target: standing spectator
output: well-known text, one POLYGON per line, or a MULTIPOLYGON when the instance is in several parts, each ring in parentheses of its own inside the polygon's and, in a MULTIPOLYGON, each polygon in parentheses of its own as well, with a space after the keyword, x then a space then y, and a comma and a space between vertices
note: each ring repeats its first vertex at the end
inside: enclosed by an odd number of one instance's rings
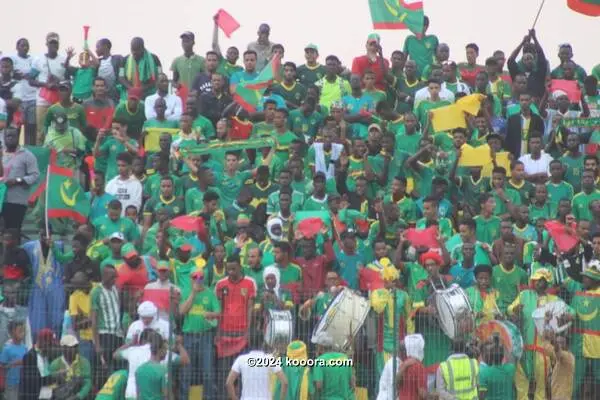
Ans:
POLYGON ((59 98, 58 102, 50 106, 44 120, 44 126, 43 124, 44 133, 47 133, 56 115, 60 113, 64 113, 68 120, 70 126, 83 132, 87 124, 86 119, 85 111, 81 104, 76 103, 71 99, 72 91, 72 87, 70 81, 66 80, 58 83, 58 94, 59 98))
POLYGON ((4 227, 16 229, 20 232, 28 205, 29 195, 29 188, 35 184, 39 177, 39 172, 36 158, 30 151, 19 146, 19 132, 13 128, 8 128, 4 134, 4 145, 6 154, 2 154, 4 149, 0 149, 0 174, 3 178, 3 182, 7 187, 1 214, 4 220, 4 227))
POLYGON ((141 103, 142 97, 142 89, 135 87, 128 90, 127 95, 127 100, 119 104, 115 110, 113 119, 122 121, 122 123, 126 125, 128 135, 136 140, 139 140, 142 132, 144 123, 146 121, 144 105, 141 103))
POLYGON ((28 77, 31 72, 33 65, 33 58, 29 54, 30 45, 28 39, 24 38, 20 38, 17 42, 16 47, 17 53, 13 57, 14 77, 19 80, 19 86, 18 90, 20 97, 20 107, 22 122, 25 126, 25 132, 24 143, 28 145, 35 145, 36 135, 36 105, 37 89, 29 84, 28 77))
MULTIPOLYGON (((53 114, 53 123, 45 137, 44 146, 56 151, 57 155, 57 164, 61 167, 68 168, 77 171, 81 165, 86 146, 87 140, 80 130, 70 125, 67 115, 64 111, 60 110, 53 114)), ((48 115, 51 115, 49 110, 48 115)))
POLYGON ((10 336, 10 340, 2 346, 2 350, 0 354, 0 368, 3 368, 5 372, 4 376, 5 380, 4 397, 5 400, 19 400, 19 386, 22 367, 22 360, 28 350, 24 342, 26 333, 25 321, 10 321, 7 327, 7 331, 10 336))
POLYGON ((510 116, 507 121, 507 133, 504 148, 510 152, 517 159, 522 155, 527 154, 527 141, 529 136, 535 132, 544 132, 544 123, 542 118, 537 114, 533 113, 532 108, 532 95, 529 93, 523 93, 519 95, 520 111, 510 116))
POLYGON ((0 57, 0 97, 5 101, 7 114, 6 125, 9 126, 17 126, 20 122, 15 118, 15 114, 19 109, 20 102, 19 83, 15 77, 13 71, 14 64, 12 58, 8 57, 0 57))
POLYGON ((386 73, 389 68, 389 61, 382 56, 382 49, 380 43, 380 35, 372 33, 368 36, 366 46, 366 55, 361 56, 354 58, 352 65, 352 75, 359 75, 361 82, 366 70, 370 71, 375 74, 375 87, 380 90, 386 90, 385 77, 386 73))
POLYGON ((546 78, 548 70, 548 66, 543 49, 539 43, 536 36, 535 30, 530 30, 528 35, 524 37, 523 41, 519 45, 510 55, 507 64, 513 83, 518 73, 525 73, 527 82, 527 89, 536 98, 541 99, 546 89, 546 78), (535 46, 535 55, 531 51, 525 52, 524 48, 533 39, 535 46), (523 50, 523 57, 519 63, 515 60, 522 48, 523 50))
POLYGON ((436 35, 426 35, 430 23, 429 18, 425 15, 423 22, 423 32, 408 36, 405 40, 403 50, 403 52, 407 55, 408 59, 415 61, 417 65, 417 75, 420 76, 423 74, 425 67, 433 63, 439 41, 436 35))
POLYGON ((338 351, 335 348, 332 338, 325 334, 318 339, 319 353, 320 353, 312 370, 312 376, 315 387, 315 392, 319 398, 327 399, 336 397, 347 398, 351 398, 355 388, 355 380, 352 373, 352 366, 343 360, 348 360, 348 356, 338 351))
POLYGON ((477 64, 477 58, 479 55, 479 46, 474 43, 470 43, 466 45, 466 57, 467 61, 464 63, 460 63, 457 65, 460 76, 463 81, 468 84, 471 88, 475 88, 475 79, 478 73, 485 70, 483 66, 477 64))
POLYGON ((89 277, 84 271, 79 271, 74 274, 69 287, 73 292, 69 298, 68 313, 72 320, 73 329, 79 339, 79 347, 82 354, 86 360, 90 361, 94 355, 93 339, 91 327, 90 312, 90 294, 92 287, 89 277))
MULTIPOLYGON (((124 261, 117 269, 117 274, 116 285, 123 294, 127 294, 129 299, 132 295, 136 297, 143 291, 143 289, 148 282, 149 273, 155 269, 155 265, 146 265, 149 264, 154 264, 155 259, 151 258, 144 260, 140 256, 132 243, 126 243, 121 250, 121 255, 124 261)), ((157 310, 154 310, 154 317, 157 313, 157 310)))
MULTIPOLYGON (((43 143, 44 135, 43 129, 45 117, 49 107, 53 104, 58 101, 58 83, 66 78, 67 69, 66 71, 67 57, 58 54, 59 46, 59 34, 50 31, 46 36, 47 53, 42 56, 36 58, 33 62, 31 70, 29 74, 29 83, 32 87, 39 88, 36 101, 36 114, 37 142, 40 146, 43 143)), ((71 51, 68 55, 69 58, 73 55, 71 51)))
POLYGON ((123 57, 120 55, 115 55, 111 54, 112 44, 109 39, 103 38, 96 43, 96 52, 98 59, 98 68, 96 73, 97 77, 104 78, 106 85, 106 89, 108 96, 113 102, 118 103, 119 101, 119 94, 117 90, 117 86, 120 68, 123 63, 123 57))
POLYGON ((165 113, 166 118, 171 121, 178 121, 182 113, 182 101, 180 97, 176 95, 168 93, 169 89, 169 81, 167 75, 163 73, 158 75, 156 86, 157 90, 155 94, 146 97, 145 102, 145 116, 146 120, 154 119, 157 115, 154 109, 155 103, 158 98, 164 99, 167 107, 165 113))
POLYGON ((131 41, 130 49, 131 53, 124 57, 122 64, 119 70, 119 82, 123 89, 120 99, 123 99, 123 92, 128 92, 133 88, 139 88, 141 91, 139 100, 143 100, 149 95, 154 93, 158 74, 162 72, 161 64, 159 58, 145 48, 144 40, 140 37, 134 37, 131 41))
POLYGON ((258 76, 257 67, 257 53, 253 50, 248 50, 243 54, 244 70, 233 73, 230 78, 230 91, 233 95, 235 88, 238 84, 254 80, 258 76))
POLYGON ((26 329, 25 344, 30 349, 32 342, 30 326, 28 322, 28 307, 20 305, 18 300, 19 293, 22 293, 19 283, 5 283, 2 286, 2 293, 3 299, 0 303, 0 349, 9 339, 9 332, 8 325, 14 321, 26 321, 26 329))
POLYGON ((189 389, 194 377, 202 376, 203 392, 204 398, 208 400, 214 400, 216 396, 214 381, 214 343, 217 321, 221 314, 221 306, 214 292, 206 287, 203 271, 195 271, 191 273, 194 282, 189 296, 179 307, 179 314, 184 316, 183 331, 184 347, 190 350, 192 364, 184 368, 182 375, 180 398, 187 399, 189 394, 189 389))
MULTIPOLYGON (((169 280, 170 265, 168 261, 158 261, 156 266, 158 278, 157 280, 147 284, 144 289, 144 299, 155 299, 157 300, 155 304, 158 308, 158 317, 163 320, 169 321, 170 315, 170 309, 171 300, 165 303, 164 299, 174 299, 171 296, 171 288, 176 299, 179 299, 181 291, 178 287, 169 280)), ((148 254, 148 252, 144 252, 143 254, 148 254)), ((158 233, 154 236, 157 237, 158 233)))
POLYGON ((215 292, 220 302, 222 311, 216 340, 217 360, 217 392, 220 398, 224 398, 225 377, 235 359, 248 345, 248 337, 254 337, 250 333, 252 310, 257 293, 254 281, 250 278, 244 277, 241 271, 241 263, 238 255, 228 256, 226 265, 227 277, 222 279, 216 284, 215 292))
POLYGON ((20 378, 19 395, 19 400, 37 400, 41 398, 48 399, 52 397, 52 390, 51 386, 55 380, 50 374, 50 368, 51 358, 56 345, 56 337, 54 333, 51 329, 45 328, 38 333, 35 346, 28 351, 23 358, 23 365, 20 378))
POLYGON ((256 52, 256 68, 258 71, 262 70, 267 63, 272 53, 272 49, 275 44, 269 40, 270 32, 270 25, 264 23, 259 26, 257 34, 258 36, 257 40, 248 44, 247 50, 256 52))
POLYGON ((124 217, 124 212, 127 207, 131 205, 135 206, 137 210, 141 209, 143 189, 141 184, 137 178, 131 174, 131 168, 132 158, 129 153, 122 153, 117 156, 117 163, 119 175, 108 182, 106 188, 106 192, 116 197, 121 202, 122 208, 122 214, 124 217))
POLYGON ((227 378, 227 392, 230 398, 234 399, 238 398, 235 386, 237 379, 241 379, 242 390, 240 400, 265 399, 273 399, 273 394, 271 388, 271 375, 276 375, 280 385, 280 395, 279 399, 283 400, 287 398, 287 392, 288 382, 286 377, 281 368, 274 359, 268 360, 274 356, 268 354, 263 350, 264 346, 264 338, 262 334, 257 333, 251 336, 250 345, 251 350, 247 353, 236 358, 227 378), (254 363, 259 360, 257 364, 254 363))
POLYGON ((217 53, 213 51, 208 51, 206 54, 206 58, 205 71, 202 71, 197 74, 194 79, 192 85, 190 89, 194 92, 199 96, 205 93, 208 93, 212 91, 212 77, 217 71, 219 64, 219 57, 217 53))
POLYGON ((233 100, 229 94, 225 89, 225 77, 219 73, 214 73, 211 77, 211 92, 206 92, 201 94, 199 100, 199 112, 201 112, 203 116, 209 119, 212 124, 216 126, 217 122, 222 118, 224 110, 231 104, 233 100))
POLYGON ((113 100, 109 96, 109 91, 108 83, 106 79, 99 76, 94 79, 92 93, 93 93, 91 98, 82 103, 85 113, 87 125, 96 129, 97 130, 106 129, 110 129, 115 107, 113 100))
POLYGON ((170 68, 173 73, 173 86, 179 89, 183 86, 189 90, 191 90, 192 84, 196 76, 205 70, 205 59, 194 52, 195 38, 194 32, 187 31, 180 34, 181 44, 183 50, 183 54, 174 59, 170 68))
POLYGON ((93 153, 95 158, 95 168, 106 173, 104 181, 111 181, 114 177, 118 175, 118 163, 117 159, 120 154, 125 153, 135 156, 138 150, 138 142, 134 139, 130 138, 127 132, 127 123, 122 120, 116 119, 112 122, 110 130, 101 129, 98 133, 93 149, 93 153))
POLYGON ((316 86, 320 89, 321 93, 319 103, 321 107, 330 108, 337 102, 341 102, 342 98, 352 93, 352 90, 348 81, 342 77, 338 75, 341 63, 338 57, 334 55, 328 55, 326 61, 325 76, 316 82, 316 86))
POLYGON ((90 281, 95 282, 100 282, 101 279, 98 262, 90 260, 86 253, 89 243, 88 237, 80 233, 76 233, 71 241, 72 251, 73 256, 71 261, 66 264, 64 270, 64 282, 66 285, 70 284, 76 273, 81 272, 85 273, 85 278, 90 281))
POLYGON ((298 67, 297 74, 299 82, 306 87, 313 85, 325 76, 325 67, 317 62, 319 55, 318 46, 311 43, 306 46, 304 50, 306 63, 298 67))
POLYGON ((97 383, 97 387, 101 387, 104 383, 112 371, 113 363, 113 354, 122 344, 123 340, 122 335, 120 309, 121 311, 121 305, 119 294, 115 284, 117 273, 115 269, 112 265, 106 265, 102 271, 102 280, 101 285, 95 287, 90 294, 91 300, 91 311, 90 315, 92 334, 94 345, 96 363, 95 367, 97 383))
POLYGON ((138 306, 137 311, 139 318, 130 325, 127 332, 126 343, 132 343, 136 345, 139 344, 140 336, 144 330, 151 329, 162 336, 166 340, 168 340, 169 334, 169 322, 158 318, 158 308, 150 301, 144 301, 138 306))

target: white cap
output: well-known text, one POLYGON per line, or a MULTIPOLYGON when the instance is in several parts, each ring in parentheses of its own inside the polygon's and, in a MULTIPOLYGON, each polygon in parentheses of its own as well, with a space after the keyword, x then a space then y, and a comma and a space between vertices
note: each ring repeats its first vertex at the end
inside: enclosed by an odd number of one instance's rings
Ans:
POLYGON ((124 237, 123 233, 119 232, 113 232, 109 237, 110 240, 114 239, 118 239, 122 241, 125 241, 125 237, 124 237))
POLYGON ((62 346, 71 347, 77 346, 79 343, 78 339, 74 336, 69 334, 63 336, 60 341, 60 345, 62 346))
POLYGON ((154 317, 157 315, 158 311, 157 307, 150 301, 143 301, 138 307, 138 314, 140 318, 145 317, 154 317))

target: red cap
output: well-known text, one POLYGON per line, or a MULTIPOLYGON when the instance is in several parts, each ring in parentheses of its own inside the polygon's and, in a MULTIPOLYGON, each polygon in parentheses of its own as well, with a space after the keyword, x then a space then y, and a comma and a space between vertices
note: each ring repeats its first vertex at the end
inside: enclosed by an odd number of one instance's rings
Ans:
POLYGON ((48 328, 43 328, 45 329, 42 329, 38 332, 36 344, 52 344, 56 342, 56 336, 52 330, 48 328))
POLYGON ((141 100, 142 96, 142 92, 141 88, 140 88, 135 87, 128 90, 128 98, 133 99, 141 100))

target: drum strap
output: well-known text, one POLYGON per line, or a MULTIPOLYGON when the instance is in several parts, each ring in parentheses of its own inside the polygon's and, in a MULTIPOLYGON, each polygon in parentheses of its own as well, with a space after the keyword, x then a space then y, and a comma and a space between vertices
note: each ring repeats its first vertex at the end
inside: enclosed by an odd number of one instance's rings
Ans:
MULTIPOLYGON (((537 345, 524 345, 524 350, 526 351, 537 352, 542 354, 544 362, 544 375, 546 378, 546 386, 548 386, 549 371, 548 364, 548 355, 545 349, 544 348, 537 345)), ((534 359, 534 364, 535 362, 535 357, 534 359)))

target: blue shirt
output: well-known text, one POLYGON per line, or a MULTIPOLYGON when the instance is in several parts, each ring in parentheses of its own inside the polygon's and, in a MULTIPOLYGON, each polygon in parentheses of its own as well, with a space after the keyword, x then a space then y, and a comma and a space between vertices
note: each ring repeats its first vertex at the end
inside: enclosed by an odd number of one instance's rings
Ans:
MULTIPOLYGON (((94 196, 91 202, 91 206, 89 218, 92 221, 99 217, 107 215, 107 211, 108 205, 115 197, 110 194, 105 192, 102 196, 94 196)), ((88 200, 92 198, 91 192, 87 192, 86 197, 88 200)))
POLYGON ((375 106, 373 98, 371 96, 363 94, 360 98, 356 98, 351 95, 344 96, 342 99, 343 106, 345 111, 351 115, 356 115, 362 110, 371 112, 375 111, 375 106))
POLYGON ((452 275, 454 282, 458 284, 461 288, 465 289, 474 285, 475 281, 474 270, 474 266, 470 268, 463 268, 462 263, 459 262, 453 266, 450 270, 450 274, 452 275))
POLYGON ((337 260, 336 271, 339 275, 348 285, 352 290, 358 290, 359 286, 358 274, 360 269, 365 265, 362 255, 357 251, 357 253, 353 255, 348 255, 341 251, 337 251, 336 256, 337 260))
MULTIPOLYGON (((438 218, 451 218, 452 214, 452 202, 444 198, 438 201, 438 218)), ((423 215, 423 208, 424 198, 419 198, 416 203, 418 214, 421 218, 423 215)))
POLYGON ((231 76, 230 80, 230 84, 237 85, 237 84, 246 82, 254 80, 258 75, 258 72, 255 72, 249 73, 244 70, 245 71, 240 71, 236 72, 231 76))
MULTIPOLYGON (((28 350, 24 344, 14 344, 9 340, 4 346, 0 355, 0 364, 8 365, 18 360, 22 360, 28 350)), ((15 366, 7 369, 5 377, 5 381, 7 386, 15 387, 19 385, 22 366, 15 366)))

